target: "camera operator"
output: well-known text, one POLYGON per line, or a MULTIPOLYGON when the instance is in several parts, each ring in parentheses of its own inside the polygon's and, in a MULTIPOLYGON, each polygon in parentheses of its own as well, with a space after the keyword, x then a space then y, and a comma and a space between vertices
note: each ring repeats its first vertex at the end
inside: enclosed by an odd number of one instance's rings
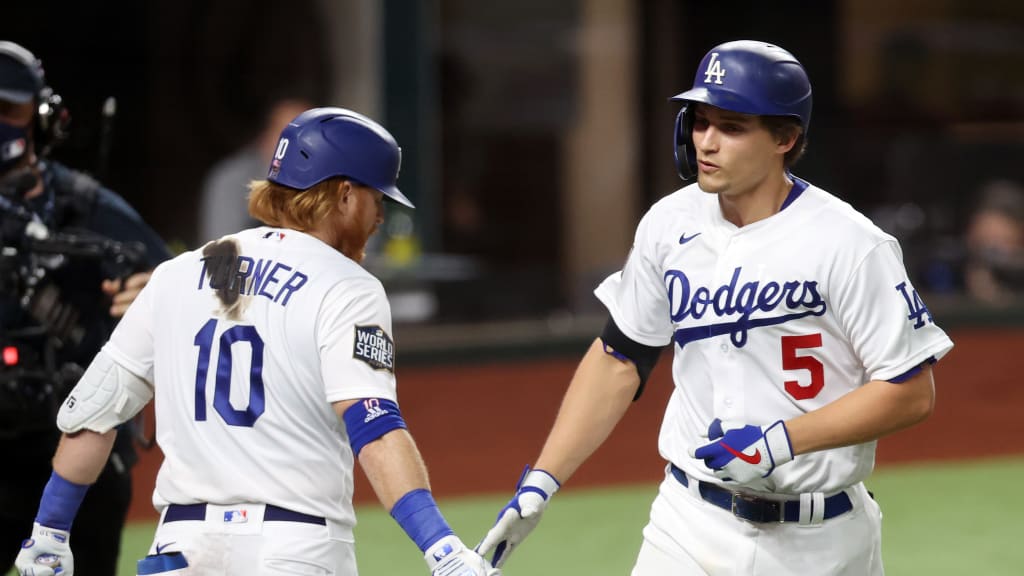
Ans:
MULTIPOLYGON (((0 261, 0 341, 4 351, 0 368, 0 459, 6 469, 0 476, 0 575, 12 566, 25 534, 31 533, 37 502, 52 473, 50 460, 60 436, 55 421, 56 410, 83 370, 107 339, 115 323, 148 280, 151 268, 171 255, 160 238, 122 198, 87 175, 47 158, 50 148, 65 136, 69 117, 60 98, 47 86, 40 61, 20 45, 0 40, 0 212, 3 252, 0 261)), ((97 483, 90 489, 70 534, 76 545, 76 572, 83 576, 112 576, 116 571, 121 534, 131 495, 130 469, 137 458, 133 445, 133 429, 120 429, 114 451, 97 483)))

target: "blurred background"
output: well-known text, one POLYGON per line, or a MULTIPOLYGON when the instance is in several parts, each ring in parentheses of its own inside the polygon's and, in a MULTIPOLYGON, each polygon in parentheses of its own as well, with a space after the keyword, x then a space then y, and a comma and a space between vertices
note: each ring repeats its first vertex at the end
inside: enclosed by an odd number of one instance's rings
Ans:
MULTIPOLYGON (((447 431, 439 440, 418 439, 434 474, 473 455, 495 478, 438 479, 439 494, 510 490, 518 472, 537 452, 575 362, 607 316, 591 292, 602 277, 622 267, 638 220, 650 204, 682 186, 672 165, 672 127, 678 107, 667 98, 690 87, 700 56, 719 42, 747 37, 778 43, 803 62, 815 90, 808 152, 794 173, 848 201, 901 241, 908 270, 939 325, 950 331, 957 347, 936 371, 940 392, 936 418, 880 447, 880 463, 905 461, 896 449, 930 459, 1024 453, 1024 425, 1016 409, 1024 399, 1010 360, 1024 347, 1024 77, 1024 3, 1011 0, 826 0, 783 3, 681 0, 519 0, 513 3, 458 0, 223 0, 36 2, 8 2, 0 19, 0 37, 22 43, 43 60, 49 84, 62 95, 73 117, 71 138, 53 154, 71 166, 94 173, 127 199, 178 251, 198 247, 245 219, 245 181, 261 177, 282 124, 308 104, 344 106, 369 115, 388 127, 404 148, 400 187, 419 207, 409 212, 390 204, 385 226, 373 242, 367 266, 383 280, 392 299, 399 372, 405 402, 425 407, 410 417, 410 425, 447 431), (478 440, 429 410, 445 394, 462 395, 492 428, 478 440), (971 439, 981 425, 1001 432, 981 449, 971 439), (473 454, 446 453, 446 442, 470 443, 473 454), (535 431, 521 431, 523 413, 545 423, 535 431), (111 96, 116 100, 115 116, 100 113, 111 96), (985 425, 967 424, 971 411, 985 418, 985 425), (505 441, 501 455, 488 447, 497 437, 505 441), (211 202, 219 190, 229 207, 211 202), (474 407, 473 390, 488 390, 474 407)), ((670 382, 664 358, 657 386, 622 425, 645 435, 641 451, 625 440, 606 448, 580 474, 582 485, 611 477, 623 482, 654 481, 662 474, 654 441, 670 382)), ((143 458, 138 509, 146 508, 151 479, 143 458)))
MULTIPOLYGON (((177 250, 198 247, 217 231, 215 221, 234 222, 227 214, 204 209, 204 190, 219 185, 233 191, 238 218, 245 217, 244 181, 263 176, 268 149, 286 120, 308 103, 348 107, 378 119, 396 135, 405 155, 399 184, 419 208, 406 213, 393 205, 369 263, 393 295, 396 324, 430 326, 428 343, 484 345, 494 337, 536 345, 539 334, 594 333, 588 316, 604 314, 591 292, 599 279, 622 266, 637 220, 651 203, 681 186, 672 165, 671 132, 677 106, 666 99, 689 87, 702 53, 721 41, 749 37, 775 42, 792 51, 806 66, 815 89, 809 152, 795 172, 850 202, 901 240, 915 283, 933 309, 961 303, 1007 306, 1024 287, 1024 18, 1024 4, 1005 0, 831 1, 781 3, 604 0, 488 2, 464 0, 215 0, 168 2, 15 2, 4 9, 0 36, 22 43, 42 58, 50 83, 73 113, 72 138, 54 154, 76 168, 92 171, 130 201, 177 250), (104 121, 100 110, 108 97, 116 98, 117 115, 104 121), (467 328, 482 323, 501 323, 503 329, 467 328)), ((419 331, 410 328, 400 351, 420 348, 419 331)))

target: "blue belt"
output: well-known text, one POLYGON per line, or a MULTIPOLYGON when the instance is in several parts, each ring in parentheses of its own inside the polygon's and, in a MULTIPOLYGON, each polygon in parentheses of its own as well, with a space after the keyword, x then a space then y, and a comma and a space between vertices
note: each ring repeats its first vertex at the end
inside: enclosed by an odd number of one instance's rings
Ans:
MULTIPOLYGON (((798 522, 800 518, 800 504, 799 500, 779 501, 766 499, 733 491, 717 485, 705 482, 698 482, 698 490, 704 500, 730 512, 737 517, 753 522, 798 522)), ((850 511, 853 507, 850 497, 843 491, 824 499, 824 512, 823 519, 829 519, 850 511)), ((688 488, 690 480, 684 472, 672 463, 670 472, 680 484, 688 488)))
MULTIPOLYGON (((264 509, 263 521, 278 521, 299 522, 327 526, 324 518, 297 512, 267 504, 264 509)), ((172 504, 168 506, 163 519, 163 523, 179 521, 202 521, 206 519, 206 503, 184 505, 172 504)))

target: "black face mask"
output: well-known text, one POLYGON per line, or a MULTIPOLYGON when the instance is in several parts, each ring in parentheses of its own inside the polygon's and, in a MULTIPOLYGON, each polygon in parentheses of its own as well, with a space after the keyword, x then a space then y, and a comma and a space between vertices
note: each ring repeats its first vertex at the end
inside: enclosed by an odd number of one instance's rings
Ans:
POLYGON ((19 127, 4 122, 0 122, 0 173, 5 173, 20 161, 28 151, 31 144, 28 127, 19 127))

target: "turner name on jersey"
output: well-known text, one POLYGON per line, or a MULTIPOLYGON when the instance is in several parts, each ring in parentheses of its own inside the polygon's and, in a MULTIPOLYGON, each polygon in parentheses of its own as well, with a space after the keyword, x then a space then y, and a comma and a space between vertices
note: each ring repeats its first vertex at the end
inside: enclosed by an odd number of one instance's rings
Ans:
POLYGON ((198 291, 207 288, 222 292, 253 296, 262 296, 285 307, 293 294, 308 282, 309 276, 287 264, 270 259, 248 257, 231 253, 225 254, 212 253, 201 258, 202 265, 197 286, 198 291))

